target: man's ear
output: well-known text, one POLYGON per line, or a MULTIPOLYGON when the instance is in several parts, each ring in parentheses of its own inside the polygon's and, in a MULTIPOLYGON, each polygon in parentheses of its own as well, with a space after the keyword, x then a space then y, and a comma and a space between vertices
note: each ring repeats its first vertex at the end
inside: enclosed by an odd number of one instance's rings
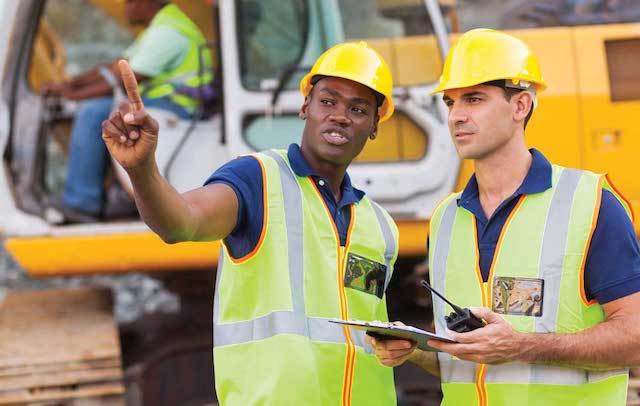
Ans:
POLYGON ((306 120, 307 116, 307 111, 310 99, 309 100, 309 96, 306 96, 302 106, 301 107, 299 113, 299 118, 302 120, 306 120))
POLYGON ((527 91, 521 91, 513 96, 512 99, 515 103, 514 120, 519 121, 524 121, 529 113, 533 108, 533 97, 531 93, 527 91))
POLYGON ((377 113, 374 119, 375 121, 373 127, 373 128, 369 136, 370 140, 374 140, 377 136, 378 126, 378 116, 377 113))

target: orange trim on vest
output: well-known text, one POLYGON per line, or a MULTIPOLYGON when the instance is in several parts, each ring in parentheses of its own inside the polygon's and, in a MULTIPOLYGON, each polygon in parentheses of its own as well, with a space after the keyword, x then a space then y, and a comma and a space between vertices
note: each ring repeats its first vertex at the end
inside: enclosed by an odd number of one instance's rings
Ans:
POLYGON ((599 183, 598 193, 594 207, 594 211, 592 215, 592 221, 587 242, 584 250, 580 267, 579 290, 579 295, 582 302, 585 306, 590 306, 595 304, 598 302, 595 298, 589 301, 586 295, 584 279, 584 275, 586 264, 586 260, 599 215, 603 188, 602 185, 605 179, 604 177, 601 177, 599 183))
POLYGON ((630 202, 612 182, 608 174, 605 174, 604 176, 606 180, 608 185, 613 191, 616 196, 617 197, 625 203, 629 211, 631 217, 631 221, 634 222, 635 220, 635 215, 632 204, 630 202))
MULTIPOLYGON (((499 256, 504 237, 512 221, 525 199, 527 195, 521 195, 518 201, 505 222, 497 242, 495 251, 491 263, 489 273, 486 284, 480 275, 480 287, 482 294, 483 307, 491 309, 492 297, 492 290, 490 286, 495 270, 497 257, 499 256)), ((476 377, 476 391, 478 395, 478 402, 480 406, 486 406, 488 402, 485 379, 487 366, 486 364, 479 364, 479 368, 476 377)), ((474 235, 476 246, 476 254, 478 259, 477 272, 479 274, 479 250, 477 238, 477 230, 474 216, 474 235)))
POLYGON ((485 383, 484 382, 486 374, 486 364, 479 364, 479 367, 476 373, 476 383, 475 387, 478 398, 478 406, 487 406, 488 402, 485 383))
MULTIPOLYGON (((519 210, 527 195, 522 194, 520 197, 514 208, 509 215, 501 231, 492 260, 489 273, 487 280, 488 284, 492 281, 495 270, 496 264, 496 260, 500 253, 503 240, 509 228, 511 222, 519 210)), ((492 289, 487 289, 489 290, 488 294, 487 307, 491 308, 490 305, 492 301, 492 289)))
MULTIPOLYGON (((313 180, 310 176, 307 179, 313 187, 324 208, 329 221, 332 226, 337 248, 337 259, 338 257, 337 270, 338 278, 337 278, 341 318, 348 321, 348 305, 344 285, 344 269, 346 265, 346 256, 350 243, 351 235, 356 220, 355 216, 356 212, 353 204, 350 205, 350 210, 351 216, 344 248, 340 244, 340 237, 335 223, 320 191, 313 180)), ((347 326, 343 326, 343 331, 345 336, 346 346, 345 363, 343 376, 342 399, 342 406, 351 406, 352 387, 355 368, 355 359, 356 353, 355 346, 352 339, 350 330, 347 326)))
POLYGON ((262 246, 265 238, 268 221, 269 210, 268 209, 268 189, 266 175, 266 169, 262 161, 254 156, 254 157, 259 163, 261 170, 263 186, 263 220, 261 232, 258 242, 251 252, 240 258, 234 258, 231 254, 225 241, 223 239, 222 243, 226 253, 232 263, 238 265, 247 261, 256 255, 262 246))
MULTIPOLYGON (((343 377, 343 405, 347 406, 351 404, 351 400, 353 383, 353 379, 355 371, 356 351, 355 346, 351 337, 351 333, 350 329, 344 326, 347 336, 347 356, 345 362, 345 369, 343 377)), ((356 217, 355 207, 352 203, 350 206, 350 222, 347 233, 343 255, 339 269, 341 293, 344 298, 345 308, 345 312, 348 318, 348 304, 346 298, 346 293, 344 290, 344 282, 347 259, 346 255, 349 251, 351 236, 356 217)), ((337 234, 338 242, 339 240, 339 234, 337 234)), ((336 234, 337 232, 337 228, 335 228, 336 234)))
MULTIPOLYGON (((476 217, 473 215, 471 215, 472 220, 473 236, 475 251, 475 264, 474 269, 478 282, 479 286, 482 287, 483 285, 483 279, 480 267, 479 245, 477 237, 477 230, 476 217)), ((486 299, 485 294, 485 290, 481 288, 481 299, 484 306, 486 299)))

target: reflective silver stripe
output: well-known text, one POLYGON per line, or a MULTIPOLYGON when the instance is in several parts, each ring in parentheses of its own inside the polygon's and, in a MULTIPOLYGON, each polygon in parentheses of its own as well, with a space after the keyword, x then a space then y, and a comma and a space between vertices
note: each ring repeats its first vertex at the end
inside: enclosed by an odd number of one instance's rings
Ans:
POLYGON ((216 332, 215 342, 216 346, 220 346, 246 343, 265 339, 280 334, 286 334, 299 335, 317 341, 343 344, 345 341, 342 326, 337 324, 331 323, 326 318, 301 318, 293 312, 285 311, 277 311, 252 320, 216 325, 214 332, 216 332))
POLYGON ((218 287, 220 286, 220 282, 224 261, 224 250, 222 244, 219 251, 217 268, 216 273, 216 277, 214 297, 213 320, 214 331, 213 332, 214 346, 216 345, 217 339, 217 328, 215 327, 218 323, 219 319, 219 294, 218 287))
POLYGON ((264 153, 276 161, 280 170, 280 176, 283 195, 285 220, 287 233, 288 263, 289 263, 290 285, 292 297, 293 312, 303 318, 305 318, 304 290, 304 266, 303 253, 304 249, 303 236, 303 232, 302 193, 296 179, 296 176, 280 154, 275 151, 271 150, 264 153))
MULTIPOLYGON (((445 286, 447 258, 452 235, 453 226, 457 209, 457 200, 454 196, 445 208, 438 230, 435 242, 433 264, 433 269, 429 271, 432 273, 432 281, 434 289, 444 294, 446 286, 445 286)), ((432 294, 432 301, 435 315, 441 316, 445 316, 445 303, 439 298, 432 294)), ((443 317, 436 317, 435 324, 437 334, 446 334, 446 325, 443 317)))
POLYGON ((353 329, 350 329, 351 337, 353 342, 356 347, 361 347, 364 351, 364 352, 369 354, 373 353, 373 350, 370 345, 367 344, 365 340, 365 333, 362 331, 357 330, 353 329))
MULTIPOLYGON (((571 209, 575 192, 582 174, 579 170, 564 168, 561 173, 551 201, 546 221, 539 265, 539 278, 544 280, 544 288, 542 316, 534 319, 535 333, 557 332, 557 318, 559 309, 560 291, 566 243, 569 229, 571 209)), ((586 371, 553 366, 532 364, 522 376, 507 372, 501 376, 496 372, 495 380, 501 382, 508 378, 513 382, 518 381, 536 383, 564 384, 568 385, 586 383, 586 371)))
POLYGON ((262 317, 259 317, 252 320, 216 325, 215 330, 217 332, 215 344, 219 346, 238 344, 265 339, 271 337, 276 334, 293 334, 307 336, 303 333, 308 329, 306 324, 306 320, 298 318, 295 313, 287 311, 280 311, 270 313, 262 317))
POLYGON ((582 172, 574 169, 564 169, 560 176, 551 201, 547 217, 542 245, 539 267, 539 278, 544 279, 544 290, 542 316, 535 318, 535 331, 540 333, 556 331, 561 281, 566 242, 568 234, 573 198, 582 172))
POLYGON ((575 385, 579 385, 594 382, 617 375, 626 375, 629 370, 616 370, 601 372, 596 372, 557 366, 537 365, 518 363, 507 363, 509 364, 493 365, 488 366, 485 382, 490 383, 525 384, 575 385))
POLYGON ((374 211, 385 241, 385 253, 384 251, 385 265, 387 269, 385 283, 385 292, 391 278, 392 262, 396 249, 396 240, 393 234, 385 216, 378 204, 370 200, 369 200, 374 211))
MULTIPOLYGON (((431 270, 433 287, 439 292, 444 293, 446 286, 445 282, 446 276, 446 268, 455 217, 458 209, 457 204, 457 198, 453 197, 449 203, 444 209, 435 242, 433 264, 433 269, 431 270)), ((438 353, 438 358, 442 383, 449 383, 457 382, 461 383, 474 383, 477 364, 468 361, 458 360, 454 360, 448 353, 438 353)), ((445 311, 445 304, 441 299, 432 295, 432 301, 434 309, 436 332, 439 334, 446 335, 446 324, 444 319, 445 311)))
POLYGON ((506 363, 508 364, 492 365, 488 366, 485 381, 487 383, 529 384, 546 384, 569 385, 574 385, 586 383, 586 371, 582 370, 556 366, 540 365, 535 365, 523 363, 506 363))
POLYGON ((599 381, 618 375, 628 375, 630 369, 618 369, 614 370, 597 372, 595 371, 589 371, 587 375, 587 380, 591 383, 599 381))
POLYGON ((439 366, 441 375, 441 383, 467 383, 471 384, 475 383, 476 369, 478 364, 468 361, 457 359, 454 360, 451 355, 443 352, 439 352, 438 355, 439 366))

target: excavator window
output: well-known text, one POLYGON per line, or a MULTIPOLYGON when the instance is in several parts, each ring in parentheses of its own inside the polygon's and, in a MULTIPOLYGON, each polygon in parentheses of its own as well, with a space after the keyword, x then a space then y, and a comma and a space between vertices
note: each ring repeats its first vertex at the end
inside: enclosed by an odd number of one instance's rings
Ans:
MULTIPOLYGON (((265 90, 272 89, 276 80, 289 65, 294 64, 300 59, 306 42, 306 28, 307 24, 306 1, 300 0, 240 0, 238 4, 238 37, 241 63, 242 82, 244 87, 251 90, 265 90)), ((295 83, 294 79, 287 83, 295 83)))
MULTIPOLYGON (((321 52, 338 42, 365 40, 387 60, 393 73, 395 86, 400 88, 432 84, 438 79, 442 64, 438 47, 424 2, 420 0, 341 0, 334 2, 318 0, 296 1, 267 1, 243 0, 239 3, 238 20, 243 86, 248 89, 265 92, 272 91, 275 95, 271 100, 277 100, 282 90, 295 90, 300 79, 321 52)), ((394 117, 380 127, 380 135, 375 143, 368 143, 357 162, 391 162, 420 160, 428 153, 429 135, 425 129, 415 123, 410 116, 398 110, 394 117)), ((281 114, 276 103, 272 103, 271 109, 264 114, 249 114, 243 118, 243 138, 255 150, 286 147, 290 143, 300 141, 303 124, 295 114, 281 114)))
POLYGON ((96 7, 84 0, 50 0, 46 3, 32 51, 32 61, 30 65, 29 83, 36 92, 46 82, 58 82, 67 77, 73 76, 89 69, 99 63, 112 60, 118 56, 133 41, 134 33, 122 27, 115 17, 111 16, 103 9, 96 7))

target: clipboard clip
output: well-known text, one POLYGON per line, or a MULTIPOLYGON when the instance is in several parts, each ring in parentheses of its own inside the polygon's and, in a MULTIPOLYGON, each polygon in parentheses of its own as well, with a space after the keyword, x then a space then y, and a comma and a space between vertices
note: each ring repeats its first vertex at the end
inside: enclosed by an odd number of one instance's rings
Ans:
POLYGON ((420 283, 423 287, 430 291, 451 306, 455 310, 447 316, 444 317, 447 324, 447 329, 461 333, 469 332, 485 326, 484 322, 473 314, 468 308, 461 308, 451 302, 438 292, 432 288, 426 280, 422 280, 420 283))

